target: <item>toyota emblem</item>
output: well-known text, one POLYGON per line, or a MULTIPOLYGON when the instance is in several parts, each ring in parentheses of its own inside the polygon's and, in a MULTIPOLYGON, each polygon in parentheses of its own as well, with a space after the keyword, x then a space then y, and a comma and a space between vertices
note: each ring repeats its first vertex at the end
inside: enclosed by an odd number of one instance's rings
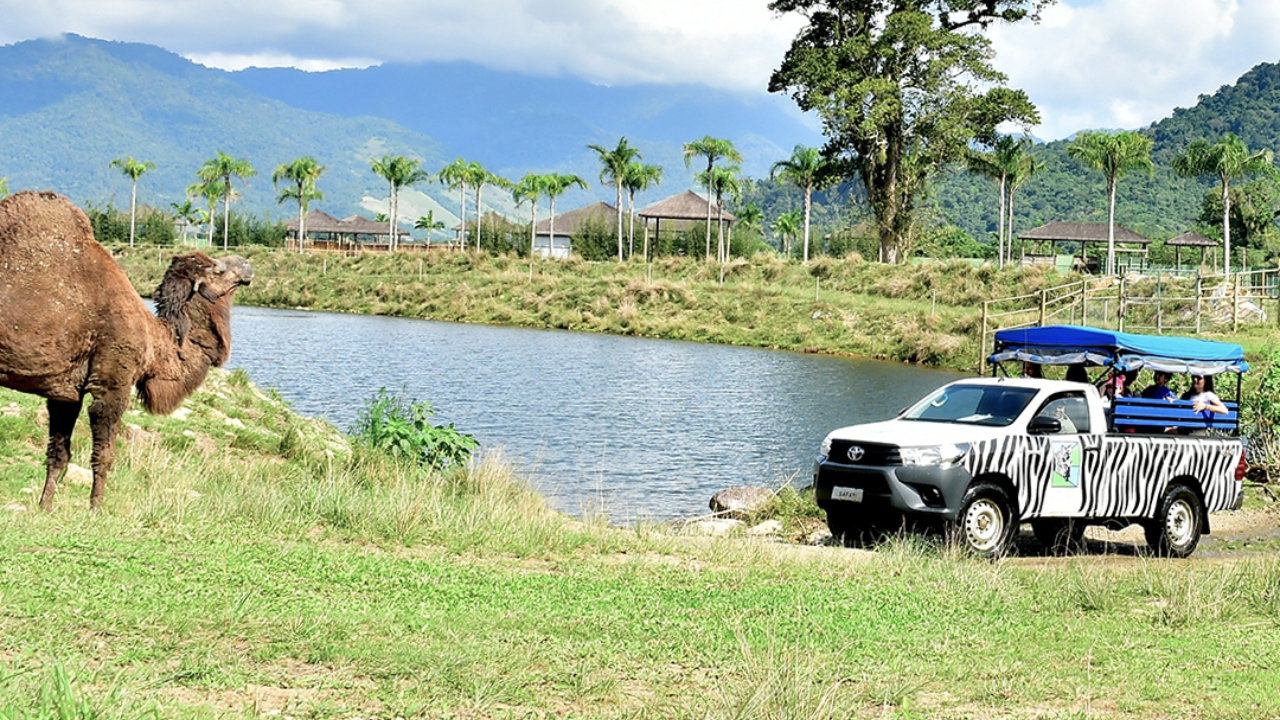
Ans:
POLYGON ((848 449, 847 454, 848 459, 853 462, 858 462, 864 457, 865 451, 863 447, 854 445, 848 449))

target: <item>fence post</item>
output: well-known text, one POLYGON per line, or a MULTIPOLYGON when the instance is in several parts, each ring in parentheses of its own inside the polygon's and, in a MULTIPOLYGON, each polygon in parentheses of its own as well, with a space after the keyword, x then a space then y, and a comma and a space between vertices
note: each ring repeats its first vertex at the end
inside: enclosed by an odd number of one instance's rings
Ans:
POLYGON ((1201 331, 1202 284, 1203 279, 1197 271, 1195 297, 1195 315, 1196 321, 1195 331, 1198 335, 1201 331))
POLYGON ((979 376, 985 375, 985 340, 987 332, 987 318, 989 301, 983 301, 982 306, 981 326, 979 344, 979 376))
POLYGON ((1126 295, 1126 277, 1122 275, 1120 279, 1118 298, 1118 313, 1117 328, 1119 332, 1124 332, 1125 309, 1126 295))
POLYGON ((1046 302, 1047 288, 1042 287, 1040 293, 1040 297, 1039 320, 1038 325, 1042 327, 1044 326, 1046 317, 1046 302))
POLYGON ((1162 318, 1162 277, 1160 273, 1157 273, 1156 311, 1156 324, 1157 334, 1163 335, 1162 318))
POLYGON ((1087 311, 1087 280, 1081 280, 1081 286, 1082 284, 1080 301, 1081 311, 1081 326, 1089 326, 1087 311))
POLYGON ((1238 333, 1238 316, 1239 302, 1240 280, 1240 274, 1236 274, 1234 278, 1234 286, 1232 290, 1232 315, 1233 333, 1238 333))

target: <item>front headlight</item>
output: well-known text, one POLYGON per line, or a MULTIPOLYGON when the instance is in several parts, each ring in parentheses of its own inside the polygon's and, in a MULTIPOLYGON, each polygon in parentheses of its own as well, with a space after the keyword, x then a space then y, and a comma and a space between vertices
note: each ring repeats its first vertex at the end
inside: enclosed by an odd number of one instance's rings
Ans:
POLYGON ((832 441, 828 435, 821 443, 819 451, 819 461, 825 461, 829 457, 832 441))
POLYGON ((962 459, 969 449, 969 445, 957 444, 944 444, 946 445, 911 447, 901 447, 900 452, 902 460, 904 466, 947 466, 956 464, 962 459))

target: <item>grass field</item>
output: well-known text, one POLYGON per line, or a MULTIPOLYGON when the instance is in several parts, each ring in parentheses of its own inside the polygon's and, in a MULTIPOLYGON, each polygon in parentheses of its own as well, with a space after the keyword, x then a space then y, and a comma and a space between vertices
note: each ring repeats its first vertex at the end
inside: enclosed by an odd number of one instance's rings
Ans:
MULTIPOLYGON (((102 514, 88 512, 88 489, 72 477, 60 491, 52 515, 35 509, 45 438, 39 399, 0 390, 0 681, 0 718, 7 720, 110 720, 148 717, 443 718, 1269 718, 1280 716, 1280 542, 1275 505, 1251 493, 1246 512, 1215 518, 1215 532, 1189 561, 1156 560, 1120 537, 1094 541, 1084 557, 1043 557, 1029 544, 1018 557, 983 563, 918 538, 900 538, 871 551, 788 544, 746 537, 684 538, 663 527, 615 528, 558 515, 499 463, 436 475, 371 454, 327 426, 293 414, 238 374, 215 373, 177 416, 158 419, 131 411, 102 514)), ((77 429, 73 462, 87 466, 87 427, 77 429)))

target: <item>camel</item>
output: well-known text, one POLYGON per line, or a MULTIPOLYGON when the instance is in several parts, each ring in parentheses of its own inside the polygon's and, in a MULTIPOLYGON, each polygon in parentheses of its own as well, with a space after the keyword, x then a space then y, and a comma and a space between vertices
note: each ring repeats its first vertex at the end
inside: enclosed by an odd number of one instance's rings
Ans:
POLYGON ((133 387, 149 413, 169 414, 202 384, 210 367, 223 365, 231 353, 230 308, 234 291, 252 280, 251 264, 237 256, 216 260, 198 251, 174 257, 154 296, 156 312, 153 316, 109 252, 96 241, 87 216, 66 198, 52 191, 20 191, 0 201, 0 386, 46 398, 49 421, 46 472, 40 507, 51 512, 55 489, 70 459, 72 433, 86 395, 93 396, 88 411, 93 442, 90 508, 100 510, 114 455, 116 436, 133 387))

